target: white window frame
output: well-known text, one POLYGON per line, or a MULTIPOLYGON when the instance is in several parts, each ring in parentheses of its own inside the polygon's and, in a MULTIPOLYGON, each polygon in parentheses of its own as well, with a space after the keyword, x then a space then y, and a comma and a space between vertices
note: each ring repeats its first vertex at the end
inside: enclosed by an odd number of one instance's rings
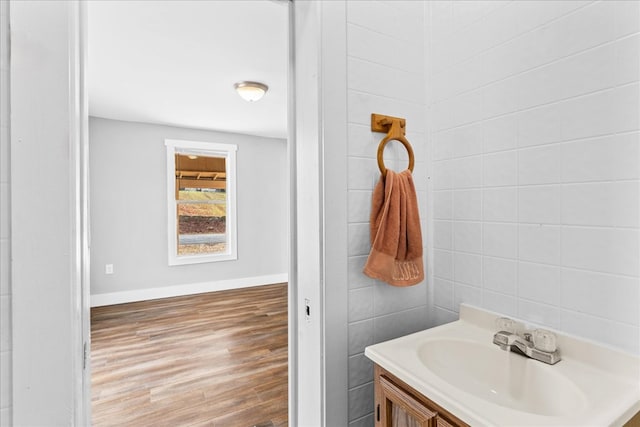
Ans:
POLYGON ((170 266, 202 263, 235 260, 237 259, 237 227, 236 204, 237 197, 236 188, 236 157, 237 145, 229 144, 195 141, 167 139, 165 141, 167 156, 167 210, 168 262, 170 266), (227 199, 226 216, 226 252, 212 254, 178 255, 177 248, 177 202, 175 196, 175 153, 184 154, 192 154, 213 157, 224 157, 226 162, 226 195, 227 199))

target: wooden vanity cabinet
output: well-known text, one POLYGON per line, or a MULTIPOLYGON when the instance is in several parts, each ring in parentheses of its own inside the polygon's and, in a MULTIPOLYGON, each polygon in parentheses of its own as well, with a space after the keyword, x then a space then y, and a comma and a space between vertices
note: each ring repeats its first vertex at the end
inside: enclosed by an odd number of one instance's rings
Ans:
POLYGON ((408 385, 376 364, 374 369, 375 399, 375 413, 376 427, 463 427, 468 425, 424 396, 408 385))
MULTIPOLYGON (((374 368, 375 402, 375 427, 471 427, 387 371, 375 363, 374 368)), ((633 417, 623 427, 640 427, 640 411, 633 417)))

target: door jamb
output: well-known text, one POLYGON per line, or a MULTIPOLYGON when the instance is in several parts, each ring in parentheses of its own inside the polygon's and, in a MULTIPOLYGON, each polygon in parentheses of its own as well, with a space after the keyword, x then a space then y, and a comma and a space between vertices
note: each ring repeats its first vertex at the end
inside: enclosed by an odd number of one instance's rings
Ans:
MULTIPOLYGON (((88 25, 87 0, 70 2, 69 11, 73 37, 71 41, 69 61, 72 65, 73 73, 70 77, 70 90, 74 102, 70 107, 70 137, 75 138, 77 151, 70 155, 75 156, 76 166, 73 184, 77 197, 72 203, 72 210, 77 213, 77 252, 75 262, 78 291, 74 296, 75 302, 80 309, 74 326, 81 354, 76 367, 81 371, 75 382, 74 426, 91 425, 90 312, 90 236, 89 183, 88 92, 86 88, 87 52, 87 29, 88 25)), ((296 425, 298 399, 297 374, 298 345, 297 332, 298 312, 297 308, 296 229, 296 159, 295 118, 295 55, 294 6, 292 0, 288 0, 286 5, 288 13, 288 99, 287 103, 288 125, 287 147, 289 174, 289 211, 288 324, 288 418, 290 424, 296 425)))
POLYGON ((71 183, 73 196, 71 200, 75 231, 74 236, 73 275, 76 286, 73 296, 76 309, 74 326, 76 339, 74 345, 78 352, 74 364, 81 371, 74 380, 75 402, 73 416, 75 425, 91 425, 91 402, 90 335, 90 267, 89 184, 88 167, 89 163, 88 138, 88 92, 86 88, 87 53, 87 0, 68 2, 70 35, 69 46, 69 90, 70 94, 69 119, 70 154, 74 169, 71 173, 73 179, 71 183))

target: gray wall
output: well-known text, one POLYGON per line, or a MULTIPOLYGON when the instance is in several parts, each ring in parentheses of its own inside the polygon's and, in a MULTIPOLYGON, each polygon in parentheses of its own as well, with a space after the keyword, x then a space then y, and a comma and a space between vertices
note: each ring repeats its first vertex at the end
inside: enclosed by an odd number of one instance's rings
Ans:
POLYGON ((287 189, 286 140, 111 120, 91 117, 89 122, 90 154, 91 262, 91 295, 215 281, 287 273, 287 189), (237 178, 238 260, 177 266, 168 266, 167 259, 166 154, 164 139, 178 139, 237 144, 237 178), (104 275, 106 263, 114 264, 114 275, 104 275))

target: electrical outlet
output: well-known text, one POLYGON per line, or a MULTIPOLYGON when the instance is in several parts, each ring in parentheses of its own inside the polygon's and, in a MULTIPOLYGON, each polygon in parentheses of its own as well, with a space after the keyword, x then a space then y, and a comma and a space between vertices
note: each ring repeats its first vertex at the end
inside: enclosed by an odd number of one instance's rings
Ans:
POLYGON ((114 273, 113 264, 106 264, 105 267, 105 274, 107 274, 109 275, 114 273))

